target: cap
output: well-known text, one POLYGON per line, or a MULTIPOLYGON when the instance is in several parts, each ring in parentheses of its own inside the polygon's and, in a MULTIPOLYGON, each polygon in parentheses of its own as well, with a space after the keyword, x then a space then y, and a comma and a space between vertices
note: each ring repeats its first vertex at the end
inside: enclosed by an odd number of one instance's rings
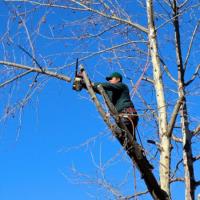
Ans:
POLYGON ((107 82, 108 81, 112 79, 114 77, 119 78, 121 82, 122 80, 122 75, 121 74, 117 72, 113 72, 110 76, 106 77, 107 82))

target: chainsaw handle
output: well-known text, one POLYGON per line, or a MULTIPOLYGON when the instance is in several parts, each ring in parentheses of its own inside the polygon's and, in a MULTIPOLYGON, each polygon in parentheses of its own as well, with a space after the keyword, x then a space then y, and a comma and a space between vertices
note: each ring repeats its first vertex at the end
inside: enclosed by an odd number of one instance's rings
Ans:
POLYGON ((78 64, 78 59, 77 57, 76 62, 75 74, 75 78, 77 76, 78 72, 78 66, 79 62, 78 64))

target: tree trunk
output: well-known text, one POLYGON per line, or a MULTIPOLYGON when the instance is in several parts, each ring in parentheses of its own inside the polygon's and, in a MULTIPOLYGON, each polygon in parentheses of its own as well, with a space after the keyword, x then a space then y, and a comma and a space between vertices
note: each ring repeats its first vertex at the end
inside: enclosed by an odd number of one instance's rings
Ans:
POLYGON ((166 104, 164 94, 164 89, 163 84, 162 75, 160 67, 160 62, 158 54, 157 39, 154 22, 154 16, 153 9, 152 0, 147 0, 147 11, 148 25, 149 33, 148 33, 150 49, 150 53, 152 61, 153 67, 154 87, 155 87, 157 104, 158 110, 159 125, 160 143, 161 147, 160 158, 160 178, 161 188, 168 193, 169 197, 170 195, 170 143, 170 139, 167 135, 167 117, 166 104))
POLYGON ((180 108, 181 126, 183 138, 183 160, 185 172, 185 199, 190 200, 194 200, 195 182, 194 175, 192 149, 191 143, 192 135, 191 131, 189 129, 188 114, 186 100, 185 95, 184 74, 184 70, 183 65, 181 48, 180 43, 181 45, 180 36, 179 24, 178 15, 178 8, 176 4, 176 1, 174 0, 174 5, 173 9, 174 13, 174 20, 173 22, 175 31, 175 35, 176 55, 177 59, 178 75, 178 92, 179 96, 184 96, 183 102, 180 108))

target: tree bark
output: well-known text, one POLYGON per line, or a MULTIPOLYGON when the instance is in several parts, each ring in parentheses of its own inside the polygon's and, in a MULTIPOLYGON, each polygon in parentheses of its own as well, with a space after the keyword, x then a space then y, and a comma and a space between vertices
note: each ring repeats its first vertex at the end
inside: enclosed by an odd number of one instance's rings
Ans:
POLYGON ((158 112, 159 127, 160 143, 162 149, 160 153, 160 179, 161 187, 170 197, 170 149, 171 143, 170 139, 167 134, 167 117, 166 104, 164 94, 164 90, 162 76, 160 65, 160 62, 158 52, 157 40, 157 36, 154 23, 154 18, 153 5, 152 0, 146 0, 147 9, 148 27, 149 46, 150 50, 151 59, 152 59, 153 68, 154 88, 155 86, 157 104, 158 112))

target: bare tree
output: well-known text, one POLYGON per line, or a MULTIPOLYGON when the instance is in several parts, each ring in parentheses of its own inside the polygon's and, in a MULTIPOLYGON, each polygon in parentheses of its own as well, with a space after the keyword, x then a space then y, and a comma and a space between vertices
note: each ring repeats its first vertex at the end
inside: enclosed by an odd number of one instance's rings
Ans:
MULTIPOLYGON (((193 164, 199 160, 198 147, 200 127, 198 112, 195 116, 194 110, 198 107, 199 95, 199 72, 200 66, 198 57, 199 53, 200 21, 199 9, 200 5, 198 0, 142 0, 122 2, 118 1, 102 0, 89 1, 85 0, 47 0, 5 0, 3 3, 9 11, 8 15, 4 17, 5 27, 0 39, 2 55, 0 61, 1 66, 0 70, 1 76, 0 87, 3 91, 6 87, 29 84, 28 90, 24 96, 11 105, 5 101, 1 122, 15 113, 23 109, 36 91, 40 90, 43 85, 47 84, 49 78, 51 77, 70 82, 72 77, 74 60, 77 56, 82 63, 92 63, 93 67, 88 71, 94 77, 105 72, 104 70, 111 69, 121 70, 131 88, 131 94, 141 109, 140 116, 141 122, 149 124, 148 130, 154 133, 148 140, 150 144, 145 146, 147 158, 151 158, 149 153, 152 143, 155 147, 154 152, 160 152, 160 157, 154 168, 159 168, 159 179, 152 172, 147 170, 143 179, 153 199, 173 199, 170 186, 174 182, 185 182, 185 200, 195 199, 195 190, 200 184, 198 173, 193 164), (182 156, 177 157, 175 146, 182 152, 182 156), (60 50, 64 45, 65 53, 60 50), (154 184, 149 183, 150 177, 154 184), (106 65, 106 69, 99 68, 106 65), (184 168, 184 172, 181 172, 180 168, 184 168)), ((99 102, 91 91, 90 93, 101 115, 108 126, 122 144, 99 102)), ((136 165, 141 173, 144 174, 142 166, 149 167, 146 162, 138 161, 135 153, 137 149, 137 143, 132 152, 124 148, 131 159, 136 165)), ((97 183, 102 185, 118 198, 130 199, 145 194, 146 192, 138 193, 122 198, 120 193, 104 182, 97 183)), ((130 137, 128 142, 134 143, 130 137)))

